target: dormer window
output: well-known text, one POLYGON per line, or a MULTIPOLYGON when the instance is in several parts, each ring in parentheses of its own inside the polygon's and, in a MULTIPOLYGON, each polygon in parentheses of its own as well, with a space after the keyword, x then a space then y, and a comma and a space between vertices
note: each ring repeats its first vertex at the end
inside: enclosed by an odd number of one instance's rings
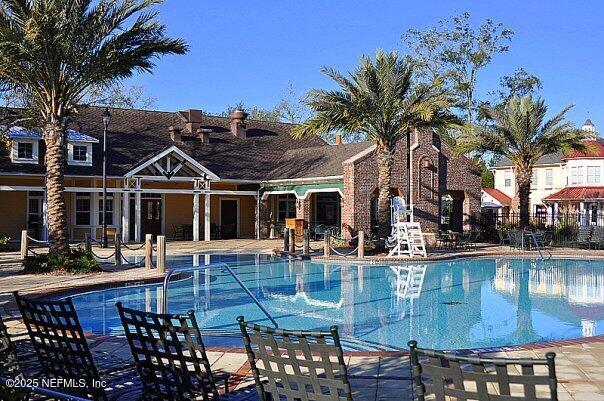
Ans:
POLYGON ((42 138, 41 134, 35 131, 21 127, 14 126, 8 128, 6 131, 6 135, 12 142, 10 155, 12 163, 20 163, 37 164, 38 162, 39 148, 39 142, 42 138))
POLYGON ((32 140, 15 140, 14 138, 13 142, 11 158, 14 163, 29 163, 34 164, 38 163, 38 141, 32 140))
POLYGON ((73 165, 88 166, 92 166, 92 144, 100 142, 97 139, 81 133, 69 129, 67 133, 68 145, 68 164, 73 165))

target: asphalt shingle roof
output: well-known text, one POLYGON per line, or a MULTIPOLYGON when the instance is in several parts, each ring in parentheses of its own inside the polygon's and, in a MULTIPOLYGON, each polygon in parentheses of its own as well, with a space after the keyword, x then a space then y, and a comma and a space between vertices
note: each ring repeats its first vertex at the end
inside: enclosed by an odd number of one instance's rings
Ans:
MULTIPOLYGON (((557 164, 563 163, 564 154, 561 152, 554 153, 542 156, 537 162, 536 165, 557 164)), ((494 168, 501 167, 509 167, 514 165, 508 158, 503 158, 497 162, 493 166, 494 168)))
MULTIPOLYGON (((120 109, 111 108, 112 117, 108 132, 108 165, 107 172, 109 176, 122 176, 142 161, 174 145, 182 150, 222 179, 261 181, 271 179, 281 179, 341 175, 343 161, 373 145, 369 142, 330 146, 319 137, 294 140, 291 136, 292 124, 247 120, 247 138, 239 138, 230 133, 230 117, 201 116, 201 128, 211 129, 210 140, 204 143, 194 134, 187 132, 184 117, 187 113, 120 109), (171 125, 182 131, 182 142, 173 142, 167 130, 171 125)), ((66 166, 66 175, 81 176, 102 175, 102 145, 103 127, 101 107, 84 107, 68 128, 100 140, 93 144, 93 166, 66 166)), ((43 174, 44 145, 41 140, 39 164, 13 164, 7 156, 0 157, 0 172, 15 172, 27 174, 43 174)))

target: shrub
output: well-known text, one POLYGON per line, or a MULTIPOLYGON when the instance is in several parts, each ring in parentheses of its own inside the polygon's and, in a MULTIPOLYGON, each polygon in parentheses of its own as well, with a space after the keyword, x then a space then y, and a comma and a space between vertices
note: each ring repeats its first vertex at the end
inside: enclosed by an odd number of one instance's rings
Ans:
POLYGON ((4 234, 1 234, 0 232, 0 251, 8 251, 12 250, 12 247, 11 247, 9 242, 11 238, 4 234))
POLYGON ((27 257, 24 264, 26 273, 32 273, 36 274, 43 273, 59 272, 72 273, 88 273, 101 272, 102 270, 99 263, 90 252, 79 250, 73 250, 68 254, 55 254, 51 255, 45 254, 27 257))

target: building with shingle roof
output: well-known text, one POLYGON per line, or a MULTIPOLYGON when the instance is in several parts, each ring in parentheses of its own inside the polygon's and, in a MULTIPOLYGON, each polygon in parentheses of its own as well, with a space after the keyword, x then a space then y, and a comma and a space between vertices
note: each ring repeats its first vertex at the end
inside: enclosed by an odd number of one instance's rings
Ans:
MULTIPOLYGON (((329 144, 317 136, 296 140, 291 137, 292 124, 248 119, 245 112, 236 109, 229 117, 208 115, 194 109, 172 112, 108 108, 111 118, 107 131, 107 222, 110 234, 119 233, 125 241, 139 241, 147 234, 183 237, 195 240, 221 238, 278 236, 286 218, 304 218, 313 226, 344 226, 371 231, 376 219, 376 200, 377 176, 375 142, 329 144)), ((14 208, 0 208, 0 231, 18 239, 20 230, 27 229, 34 238, 46 239, 44 141, 40 129, 7 125, 8 148, 0 157, 0 203, 14 208)), ((69 122, 69 134, 66 139, 65 192, 71 238, 76 241, 88 234, 94 239, 101 236, 102 211, 103 107, 80 107, 78 115, 69 122)), ((459 226, 463 225, 462 216, 477 211, 480 197, 480 177, 466 158, 453 156, 436 134, 427 131, 416 135, 412 150, 412 192, 417 218, 436 228, 441 222, 440 197, 451 192, 459 201, 459 226)), ((392 193, 404 195, 407 187, 406 154, 400 143, 393 171, 392 193)), ((5 114, 19 115, 19 109, 5 109, 5 114)))
MULTIPOLYGON (((592 121, 588 118, 581 128, 588 134, 585 141, 586 151, 573 151, 566 153, 558 152, 542 156, 534 166, 531 187, 530 204, 531 214, 540 220, 551 222, 555 221, 555 216, 562 212, 576 214, 582 217, 577 217, 577 221, 581 221, 585 224, 604 224, 604 199, 603 195, 604 181, 602 174, 604 167, 604 140, 598 134, 592 121)), ((492 169, 495 176, 495 189, 512 199, 511 213, 518 213, 518 200, 513 163, 509 160, 504 158, 493 165, 492 169)))

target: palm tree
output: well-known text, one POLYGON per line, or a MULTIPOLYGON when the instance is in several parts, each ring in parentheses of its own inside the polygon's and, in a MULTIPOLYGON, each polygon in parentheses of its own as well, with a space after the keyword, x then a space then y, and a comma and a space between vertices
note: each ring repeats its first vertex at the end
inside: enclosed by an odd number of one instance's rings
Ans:
POLYGON ((547 106, 541 98, 534 99, 529 95, 521 98, 516 97, 512 98, 504 105, 493 107, 485 107, 483 111, 489 123, 485 125, 469 127, 458 139, 456 153, 464 153, 475 152, 481 155, 487 153, 508 158, 514 165, 517 186, 520 206, 520 224, 523 229, 529 225, 529 201, 533 166, 542 156, 560 151, 586 151, 584 141, 586 137, 584 132, 575 128, 571 123, 565 120, 565 115, 574 106, 568 106, 552 118, 546 121, 547 106))
MULTIPOLYGON (((390 185, 396 145, 403 138, 407 137, 407 147, 409 151, 409 139, 412 132, 428 128, 445 128, 457 123, 457 119, 447 111, 453 102, 449 95, 443 88, 439 80, 424 85, 414 80, 414 66, 395 52, 377 51, 375 61, 365 56, 360 57, 360 66, 347 77, 332 69, 324 67, 322 71, 340 86, 340 90, 313 90, 309 92, 306 103, 316 114, 294 129, 293 134, 295 138, 334 131, 347 135, 364 134, 366 139, 375 141, 377 145, 378 175, 378 236, 384 238, 390 234, 390 185)), ((408 186, 407 191, 407 202, 411 200, 408 186)))
POLYGON ((171 39, 165 36, 165 28, 156 18, 157 12, 149 9, 162 0, 0 0, 0 83, 4 84, 5 88, 26 93, 38 117, 46 146, 45 164, 48 205, 48 220, 50 253, 65 253, 69 251, 66 208, 64 196, 64 173, 66 146, 65 132, 68 119, 77 113, 78 107, 91 87, 109 85, 131 76, 136 72, 150 72, 154 66, 154 59, 166 54, 184 54, 188 47, 181 39, 171 39))

